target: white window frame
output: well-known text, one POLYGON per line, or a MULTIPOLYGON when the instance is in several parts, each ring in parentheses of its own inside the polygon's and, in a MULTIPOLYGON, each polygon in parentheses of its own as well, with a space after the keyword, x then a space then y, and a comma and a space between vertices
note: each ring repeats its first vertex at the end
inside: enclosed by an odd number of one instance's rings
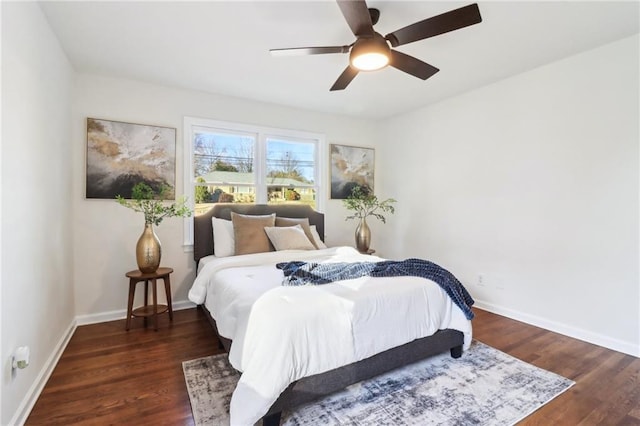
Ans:
MULTIPOLYGON (((267 204, 267 184, 265 180, 266 154, 266 145, 267 139, 274 139, 313 142, 316 146, 314 160, 314 178, 316 194, 316 210, 324 213, 327 190, 328 151, 324 134, 296 130, 277 128, 248 124, 185 116, 183 132, 183 193, 187 198, 187 205, 193 210, 195 206, 193 178, 193 140, 196 129, 209 128, 215 131, 227 131, 233 133, 248 133, 255 134, 257 138, 257 143, 255 148, 254 163, 256 195, 256 204, 267 204)), ((193 251, 193 217, 184 218, 184 241, 183 246, 186 251, 193 251)))

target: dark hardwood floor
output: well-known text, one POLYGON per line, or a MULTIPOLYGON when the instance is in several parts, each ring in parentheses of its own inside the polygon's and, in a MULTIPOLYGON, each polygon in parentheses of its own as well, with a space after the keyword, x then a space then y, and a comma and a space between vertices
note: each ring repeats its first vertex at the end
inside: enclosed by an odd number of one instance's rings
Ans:
MULTIPOLYGON (((163 314, 158 332, 142 328, 142 319, 135 319, 129 332, 125 331, 124 320, 78 327, 27 421, 26 425, 192 425, 193 421, 181 365, 182 361, 219 353, 216 339, 203 313, 198 308, 174 312, 174 324, 169 324, 167 316, 163 314)), ((520 425, 640 425, 640 359, 613 351, 476 309, 477 318, 473 320, 474 338, 523 360, 576 381, 576 385, 525 419, 520 425)))
POLYGON ((125 320, 115 321, 78 327, 27 420, 26 425, 193 425, 190 405, 182 370, 182 362, 220 352, 216 338, 203 312, 199 309, 174 311, 174 321, 170 323, 167 314, 159 317, 159 330, 154 332, 151 322, 145 330, 142 318, 133 318, 130 332, 125 331, 125 320))

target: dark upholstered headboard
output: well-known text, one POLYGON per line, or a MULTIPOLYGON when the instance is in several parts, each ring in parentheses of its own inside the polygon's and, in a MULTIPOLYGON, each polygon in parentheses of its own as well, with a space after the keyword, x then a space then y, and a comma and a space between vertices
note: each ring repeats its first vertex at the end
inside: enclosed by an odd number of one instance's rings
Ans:
POLYGON ((231 220, 231 212, 235 212, 240 214, 257 215, 262 215, 274 213, 279 217, 300 218, 308 217, 311 225, 315 225, 320 236, 324 241, 324 214, 316 211, 307 205, 263 205, 247 204, 225 203, 218 203, 205 213, 194 217, 194 260, 198 263, 201 258, 213 254, 214 250, 212 217, 231 220))

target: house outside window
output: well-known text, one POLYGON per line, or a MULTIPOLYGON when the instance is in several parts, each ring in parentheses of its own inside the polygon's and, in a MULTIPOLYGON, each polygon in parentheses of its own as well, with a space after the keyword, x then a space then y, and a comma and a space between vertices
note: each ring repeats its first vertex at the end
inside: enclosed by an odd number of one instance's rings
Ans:
MULTIPOLYGON (((184 136, 185 167, 184 190, 196 215, 202 214, 217 203, 285 204, 306 204, 322 212, 325 195, 323 171, 326 167, 322 153, 326 151, 324 135, 293 130, 270 128, 245 124, 224 122, 190 117, 185 117, 184 136)), ((185 219, 185 245, 192 245, 192 219, 185 219)))

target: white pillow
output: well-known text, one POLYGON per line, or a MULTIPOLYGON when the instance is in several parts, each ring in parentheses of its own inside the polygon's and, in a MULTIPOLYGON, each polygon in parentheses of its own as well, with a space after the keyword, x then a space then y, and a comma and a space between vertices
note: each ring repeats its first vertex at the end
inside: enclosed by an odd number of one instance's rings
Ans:
POLYGON ((312 237, 313 235, 314 240, 315 241, 313 241, 318 249, 324 249, 328 248, 325 243, 321 239, 317 230, 316 225, 312 225, 310 226, 312 237))
POLYGON ((227 257, 235 254, 235 241, 233 224, 231 220, 226 220, 214 217, 212 218, 214 247, 214 255, 217 257, 227 257))
POLYGON ((299 224, 294 226, 286 227, 263 227, 269 239, 277 251, 284 250, 315 250, 316 248, 311 242, 305 234, 303 229, 299 224))

